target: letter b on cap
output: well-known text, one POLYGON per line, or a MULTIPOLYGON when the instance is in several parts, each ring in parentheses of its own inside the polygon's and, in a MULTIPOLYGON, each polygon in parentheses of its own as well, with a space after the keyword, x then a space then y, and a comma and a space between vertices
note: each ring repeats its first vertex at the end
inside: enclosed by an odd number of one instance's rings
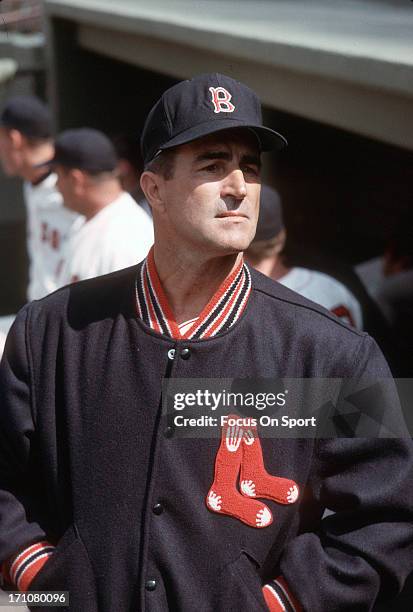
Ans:
POLYGON ((235 109, 235 107, 230 101, 232 97, 230 93, 226 89, 222 87, 210 87, 209 90, 211 92, 212 102, 214 106, 214 113, 227 112, 233 112, 235 109))

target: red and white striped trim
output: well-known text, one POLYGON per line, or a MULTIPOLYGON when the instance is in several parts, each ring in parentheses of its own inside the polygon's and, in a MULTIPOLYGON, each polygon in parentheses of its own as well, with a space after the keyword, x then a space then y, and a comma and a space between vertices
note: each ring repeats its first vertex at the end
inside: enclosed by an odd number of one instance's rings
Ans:
POLYGON ((195 317, 178 325, 181 335, 182 336, 184 336, 186 332, 187 331, 191 328, 193 327, 194 322, 198 320, 198 317, 195 317))
POLYGON ((9 576, 11 583, 15 585, 19 591, 27 591, 32 581, 36 575, 53 554, 55 547, 47 541, 40 541, 26 548, 17 555, 13 559, 9 565, 9 576))
POLYGON ((270 612, 303 612, 302 606, 291 592, 285 580, 281 575, 270 583, 264 585, 263 589, 263 595, 270 612))
POLYGON ((182 339, 194 339, 209 338, 225 331, 234 325, 239 319, 246 305, 251 292, 251 277, 248 269, 242 260, 224 281, 198 317, 194 318, 192 325, 185 325, 182 331, 176 322, 163 290, 156 268, 152 248, 145 261, 142 265, 136 283, 136 302, 137 314, 145 324, 158 333, 167 335, 177 340, 182 339))

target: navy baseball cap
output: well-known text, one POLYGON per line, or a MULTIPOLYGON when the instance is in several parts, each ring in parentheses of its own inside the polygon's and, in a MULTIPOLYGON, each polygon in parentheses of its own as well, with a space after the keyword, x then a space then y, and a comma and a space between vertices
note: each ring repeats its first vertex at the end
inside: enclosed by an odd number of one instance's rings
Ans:
POLYGON ((147 164, 157 156, 160 152, 189 142, 213 133, 232 128, 249 128, 256 134, 262 151, 281 149, 288 143, 283 136, 271 129, 263 126, 260 101, 255 92, 245 85, 225 75, 214 73, 199 75, 190 80, 183 81, 166 90, 151 110, 146 120, 141 138, 141 146, 144 163, 147 164))
POLYGON ((282 205, 280 196, 277 191, 266 185, 262 185, 261 190, 259 215, 255 237, 253 242, 269 240, 278 235, 284 228, 282 212, 282 205))
POLYGON ((80 128, 63 131, 57 138, 55 142, 55 150, 54 157, 50 160, 37 166, 60 165, 70 168, 77 168, 92 173, 109 172, 115 170, 118 161, 115 149, 109 138, 100 131, 90 128, 80 128))
POLYGON ((0 116, 0 126, 10 129, 16 129, 28 138, 49 139, 52 135, 52 125, 51 116, 48 108, 41 100, 34 96, 16 96, 9 99, 6 103, 0 116))

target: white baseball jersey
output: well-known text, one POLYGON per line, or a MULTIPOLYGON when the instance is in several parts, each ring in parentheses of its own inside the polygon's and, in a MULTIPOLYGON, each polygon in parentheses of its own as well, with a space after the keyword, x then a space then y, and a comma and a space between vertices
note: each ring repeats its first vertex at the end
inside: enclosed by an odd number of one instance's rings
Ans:
POLYGON ((323 273, 316 271, 298 267, 294 267, 287 274, 277 280, 282 284, 309 299, 323 306, 358 329, 362 329, 363 324, 361 307, 354 295, 341 283, 335 279, 323 273))
POLYGON ((59 286, 105 274, 136 264, 146 257, 147 253, 153 242, 153 226, 150 218, 128 193, 123 192, 119 197, 78 228, 78 221, 73 225, 59 269, 56 281, 59 286))
POLYGON ((15 315, 8 315, 0 317, 0 360, 3 353, 5 343, 8 332, 15 318, 15 315))
POLYGON ((64 207, 62 197, 56 188, 57 175, 52 173, 37 185, 33 185, 26 181, 23 186, 27 215, 27 244, 29 259, 29 281, 27 296, 29 301, 41 298, 58 288, 56 282, 57 268, 62 258, 69 232, 74 222, 83 223, 85 218, 64 207))
POLYGON ((384 275, 384 258, 378 257, 357 265, 355 269, 370 296, 375 300, 382 313, 391 325, 393 325, 397 316, 400 303, 413 302, 413 269, 409 269, 394 273, 388 276, 384 275))

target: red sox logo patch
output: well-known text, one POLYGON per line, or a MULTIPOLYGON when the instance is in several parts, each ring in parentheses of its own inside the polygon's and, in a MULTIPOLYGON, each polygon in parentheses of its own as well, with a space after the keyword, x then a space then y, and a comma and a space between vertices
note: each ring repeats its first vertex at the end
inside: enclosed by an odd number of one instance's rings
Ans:
POLYGON ((207 495, 206 502, 207 508, 213 512, 233 517, 253 528, 263 528, 269 526, 273 521, 273 516, 269 507, 257 498, 269 499, 279 504, 292 504, 296 502, 299 496, 299 489, 295 481, 268 473, 265 467, 263 453, 257 427, 249 425, 245 428, 236 424, 241 420, 235 415, 229 415, 228 424, 222 428, 221 443, 216 456, 215 465, 214 480, 207 495))
POLYGON ((235 110, 235 106, 231 102, 232 95, 223 87, 210 87, 209 90, 211 92, 212 102, 214 106, 214 113, 227 112, 231 113, 235 110))

